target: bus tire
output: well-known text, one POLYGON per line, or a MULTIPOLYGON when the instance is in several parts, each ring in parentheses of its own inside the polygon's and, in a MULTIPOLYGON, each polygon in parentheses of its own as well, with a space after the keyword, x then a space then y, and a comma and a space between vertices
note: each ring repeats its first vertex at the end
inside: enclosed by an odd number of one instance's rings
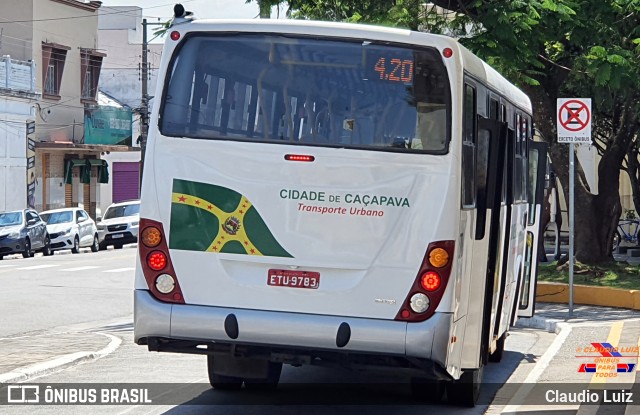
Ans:
POLYGON ((419 378, 411 378, 411 393, 413 398, 421 402, 430 403, 439 403, 441 400, 445 390, 445 382, 436 380, 431 380, 419 378))
POLYGON ((467 407, 474 407, 479 397, 483 368, 474 370, 468 370, 463 373, 459 380, 449 382, 446 384, 447 398, 450 404, 467 407))
POLYGON ((209 381, 211 385, 214 389, 221 390, 238 390, 242 387, 243 379, 237 377, 221 375, 216 373, 214 369, 214 362, 213 355, 207 355, 207 365, 209 381))
POLYGON ((244 379, 245 389, 253 391, 271 391, 276 389, 278 385, 280 379, 282 368, 282 363, 268 362, 267 377, 263 379, 244 379))
POLYGON ((488 358, 489 362, 497 363, 501 361, 502 360, 507 333, 505 332, 496 342, 496 347, 493 353, 490 354, 488 358))

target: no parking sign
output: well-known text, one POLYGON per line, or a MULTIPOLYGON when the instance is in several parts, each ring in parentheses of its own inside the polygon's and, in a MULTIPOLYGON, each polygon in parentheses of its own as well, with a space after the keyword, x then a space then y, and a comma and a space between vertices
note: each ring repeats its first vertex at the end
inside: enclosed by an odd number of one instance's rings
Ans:
POLYGON ((591 143, 591 98, 557 98, 557 125, 558 143, 591 143))

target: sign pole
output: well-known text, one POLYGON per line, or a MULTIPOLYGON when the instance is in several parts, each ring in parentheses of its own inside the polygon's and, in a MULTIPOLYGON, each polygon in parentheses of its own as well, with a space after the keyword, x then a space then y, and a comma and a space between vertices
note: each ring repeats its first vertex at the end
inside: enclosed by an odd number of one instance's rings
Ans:
POLYGON ((574 144, 570 142, 569 151, 569 213, 568 211, 569 219, 569 318, 573 318, 573 299, 574 289, 573 285, 574 279, 574 204, 575 196, 574 187, 575 159, 574 144))
POLYGON ((558 143, 569 143, 569 196, 568 205, 569 227, 569 256, 568 260, 569 268, 568 276, 569 280, 569 318, 573 318, 574 298, 574 265, 575 261, 574 254, 574 216, 575 186, 575 148, 574 143, 591 143, 591 98, 557 98, 557 125, 558 143))

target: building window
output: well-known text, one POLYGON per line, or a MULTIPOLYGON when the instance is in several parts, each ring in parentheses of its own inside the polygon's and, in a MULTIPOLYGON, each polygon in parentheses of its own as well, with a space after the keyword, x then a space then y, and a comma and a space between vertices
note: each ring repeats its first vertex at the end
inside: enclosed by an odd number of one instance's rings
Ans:
POLYGON ((70 47, 62 45, 50 43, 42 43, 43 77, 43 90, 45 98, 54 99, 60 99, 60 89, 67 53, 70 47))
POLYGON ((81 83, 82 94, 81 96, 83 101, 96 102, 96 98, 98 82, 103 59, 106 55, 91 49, 81 49, 81 72, 82 76, 81 83))
POLYGON ((50 95, 57 95, 58 90, 57 89, 55 80, 56 78, 55 72, 56 66, 53 64, 49 64, 47 70, 46 76, 45 78, 44 93, 50 95))
POLYGON ((82 99, 95 99, 96 92, 94 86, 92 76, 92 72, 91 68, 86 68, 84 76, 84 80, 82 88, 82 99))

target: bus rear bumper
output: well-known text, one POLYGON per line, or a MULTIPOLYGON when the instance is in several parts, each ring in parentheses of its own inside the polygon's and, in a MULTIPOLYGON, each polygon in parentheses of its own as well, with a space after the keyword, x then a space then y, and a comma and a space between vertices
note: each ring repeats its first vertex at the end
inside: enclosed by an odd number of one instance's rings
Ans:
MULTIPOLYGON (((139 344, 147 344, 150 339, 158 339, 182 341, 187 340, 206 343, 242 344, 266 347, 281 347, 312 351, 325 351, 425 359, 444 367, 450 334, 451 314, 438 312, 425 322, 409 323, 390 320, 385 320, 244 309, 164 303, 157 300, 146 290, 134 290, 134 341, 139 344)), ((207 353, 207 349, 201 349, 203 353, 207 353)))

